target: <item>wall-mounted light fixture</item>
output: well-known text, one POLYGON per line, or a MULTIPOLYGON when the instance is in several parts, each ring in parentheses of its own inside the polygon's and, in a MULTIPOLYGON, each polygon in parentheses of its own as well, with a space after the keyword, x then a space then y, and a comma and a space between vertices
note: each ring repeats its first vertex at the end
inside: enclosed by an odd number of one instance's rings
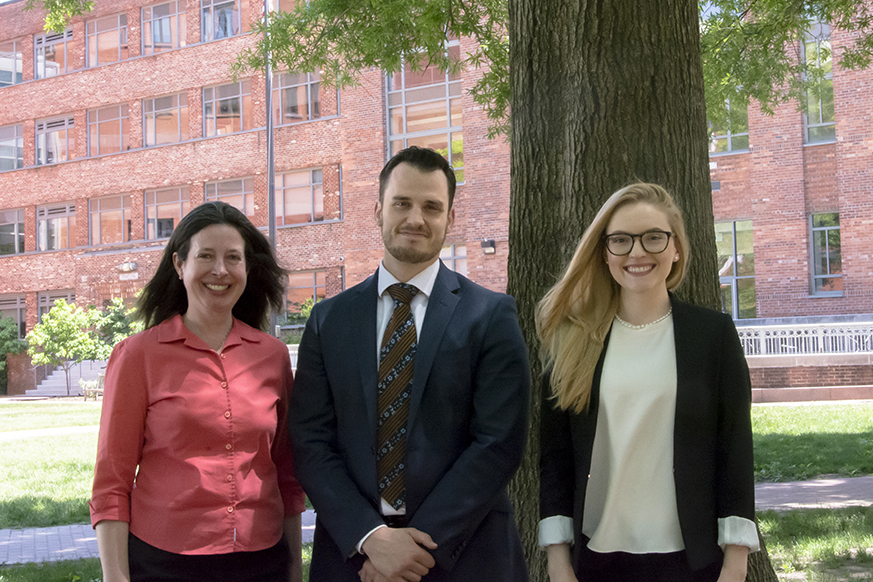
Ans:
POLYGON ((492 255, 496 253, 496 242, 492 239, 486 239, 481 241, 481 247, 484 254, 488 255, 492 255))
POLYGON ((121 264, 120 264, 118 268, 120 272, 125 273, 132 272, 137 270, 138 266, 136 262, 126 262, 121 264))

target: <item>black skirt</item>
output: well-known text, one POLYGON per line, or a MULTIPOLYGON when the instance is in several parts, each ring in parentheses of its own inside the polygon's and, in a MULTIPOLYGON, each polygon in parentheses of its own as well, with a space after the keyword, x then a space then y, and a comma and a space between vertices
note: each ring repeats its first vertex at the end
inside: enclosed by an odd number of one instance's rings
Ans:
POLYGON ((150 545, 130 534, 128 544, 128 553, 131 582, 288 582, 290 567, 290 552, 284 536, 277 544, 270 548, 258 551, 208 555, 186 555, 167 552, 150 545))

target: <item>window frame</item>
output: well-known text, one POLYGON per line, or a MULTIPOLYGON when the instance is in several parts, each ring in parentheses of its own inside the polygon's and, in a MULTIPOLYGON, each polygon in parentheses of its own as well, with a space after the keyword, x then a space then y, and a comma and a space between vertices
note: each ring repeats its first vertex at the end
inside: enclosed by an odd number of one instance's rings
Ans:
POLYGON ((129 59, 129 44, 127 14, 123 13, 98 18, 87 21, 85 26, 86 34, 86 68, 93 68, 123 61, 129 59), (100 36, 117 30, 118 51, 117 49, 117 59, 100 63, 100 36), (99 23, 109 21, 114 18, 115 20, 114 26, 101 31, 99 23), (92 39, 94 44, 92 49, 92 39))
POLYGON ((0 297, 0 317, 13 317, 16 321, 18 329, 18 339, 23 340, 26 336, 26 298, 24 294, 2 294, 0 297), (2 314, 3 311, 11 311, 16 310, 16 316, 2 314))
POLYGON ((312 290, 310 297, 305 300, 312 299, 314 304, 324 300, 327 296, 326 292, 327 288, 327 280, 329 269, 312 269, 306 270, 296 271, 289 273, 288 283, 284 295, 285 308, 283 312, 280 316, 282 323, 278 324, 284 329, 302 329, 306 322, 301 320, 299 312, 293 315, 289 312, 290 297, 291 290, 301 290, 308 289, 312 290), (296 285, 292 284, 294 277, 301 277, 308 274, 312 275, 312 285, 296 285), (319 276, 323 277, 323 284, 319 285, 319 276), (322 295, 318 294, 319 289, 322 290, 322 295))
MULTIPOLYGON (((731 296, 731 309, 730 314, 735 321, 753 319, 757 318, 757 296, 756 275, 754 272, 754 236, 753 221, 750 219, 737 219, 735 220, 716 221, 716 226, 726 224, 731 224, 732 250, 731 260, 730 262, 732 275, 721 275, 719 272, 719 281, 720 287, 730 286, 731 296), (737 265, 738 261, 737 225, 740 223, 748 223, 749 228, 744 230, 748 230, 752 235, 752 254, 753 260, 752 265, 753 273, 750 275, 738 275, 737 265), (740 288, 740 281, 752 281, 755 291, 755 313, 754 317, 740 317, 740 307, 739 302, 740 288)), ((723 306, 722 311, 728 313, 723 306)))
POLYGON ((13 225, 11 234, 14 240, 15 251, 9 253, 2 252, 2 245, 0 245, 0 256, 9 256, 21 254, 25 252, 25 220, 23 207, 16 209, 0 210, 0 228, 7 225, 13 225), (12 213, 16 213, 16 217, 15 221, 10 221, 7 215, 12 213))
POLYGON ((298 124, 322 119, 321 106, 321 83, 320 72, 297 73, 288 71, 274 72, 271 86, 273 91, 273 111, 272 111, 274 127, 279 127, 298 124), (305 87, 307 116, 298 120, 282 122, 285 117, 285 96, 287 90, 301 87, 305 87), (293 75, 305 75, 305 82, 284 84, 281 82, 293 75), (277 111, 279 115, 278 121, 276 117, 277 111), (318 110, 313 113, 313 109, 318 110), (312 98, 315 93, 315 99, 312 98))
MULTIPOLYGON (((401 149, 410 146, 409 142, 428 137, 445 136, 447 143, 447 159, 455 171, 458 183, 464 183, 463 146, 463 80, 460 72, 454 79, 449 71, 444 72, 442 81, 425 85, 417 85, 411 88, 407 88, 407 68, 405 64, 398 73, 386 74, 385 114, 387 146, 386 151, 386 161, 401 149), (445 101, 446 109, 446 127, 408 132, 408 106, 424 105, 445 101), (446 87, 443 96, 408 102, 407 96, 408 92, 441 86, 446 87), (393 133, 392 112, 399 109, 402 132, 393 133), (453 120, 452 105, 456 99, 460 108, 460 124, 456 125, 453 120), (456 156, 454 146, 454 141, 460 141, 460 164, 456 165, 456 156), (399 74, 400 78, 400 89, 392 89, 392 85, 399 74), (455 135, 460 136, 460 140, 455 139, 455 135)), ((446 54, 456 49, 460 59, 460 43, 456 38, 446 42, 446 54)), ((424 71, 415 71, 418 75, 424 71)))
POLYGON ((276 206, 276 227, 281 228, 310 225, 331 222, 340 222, 342 218, 340 209, 340 219, 326 219, 324 204, 323 167, 299 170, 295 170, 277 173, 274 187, 276 206), (304 188, 309 187, 310 199, 309 203, 310 213, 310 220, 305 222, 284 222, 288 215, 285 208, 285 191, 304 188), (309 184, 285 186, 285 177, 290 175, 309 173, 309 184), (316 220, 316 187, 321 188, 321 220, 316 220), (318 173, 319 179, 315 180, 318 173))
POLYGON ((36 212, 37 232, 37 252, 45 252, 64 251, 76 248, 76 211, 75 202, 49 204, 37 206, 36 212), (46 226, 44 234, 40 224, 43 221, 56 220, 58 219, 66 219, 66 246, 53 248, 48 248, 48 240, 43 240, 48 238, 48 226, 46 226))
POLYGON ((90 246, 104 246, 129 243, 132 239, 132 203, 130 194, 118 194, 92 198, 88 200, 89 230, 89 238, 90 246), (121 227, 122 241, 103 242, 104 216, 121 211, 121 227), (120 207, 102 209, 103 203, 113 200, 120 200, 120 207), (95 239, 95 226, 97 231, 96 242, 95 239))
POLYGON ((202 88, 202 95, 203 133, 204 138, 221 137, 255 129, 252 122, 253 112, 245 109, 252 109, 251 79, 242 79, 235 83, 226 83, 202 88), (239 129, 223 133, 218 133, 219 105, 222 102, 234 100, 238 100, 239 106, 239 129), (238 92, 232 96, 217 97, 218 90, 234 86, 238 87, 238 92), (210 121, 213 126, 213 132, 210 134, 210 121), (212 114, 206 111, 212 105, 212 114), (248 106, 245 105, 248 100, 248 106))
POLYGON ((141 7, 140 11, 142 36, 141 41, 141 54, 145 56, 157 54, 186 46, 186 34, 187 28, 185 4, 184 0, 170 0, 141 7), (170 36, 173 36, 172 30, 175 28, 175 38, 171 38, 170 47, 155 50, 154 31, 155 24, 166 19, 170 24, 170 36), (160 7, 174 5, 167 16, 154 17, 154 10, 160 7), (152 45, 147 44, 147 29, 152 32, 152 45), (146 16, 146 11, 150 11, 150 16, 146 16), (175 20, 175 27, 173 27, 173 20, 175 20))
POLYGON ((254 217, 254 178, 250 176, 235 178, 211 181, 204 183, 204 201, 219 201, 226 202, 225 199, 242 195, 243 204, 243 208, 240 208, 234 204, 227 202, 242 212, 246 217, 254 217), (241 190, 236 190, 232 193, 219 195, 218 190, 218 185, 236 181, 240 182, 242 187, 241 190), (211 188, 214 192, 209 192, 211 188), (250 208, 251 212, 247 212, 250 208))
POLYGON ((122 103, 88 110, 86 114, 86 120, 87 130, 86 134, 87 150, 88 157, 92 157, 124 152, 129 150, 129 139, 130 135, 129 116, 129 107, 127 103, 122 103), (119 121, 119 137, 120 141, 117 151, 100 152, 101 137, 100 126, 106 123, 114 121, 119 121), (117 117, 113 117, 106 119, 101 119, 101 112, 118 107, 117 117), (96 145, 97 149, 96 154, 93 149, 94 141, 92 138, 92 130, 96 128, 96 145), (92 120, 92 117, 97 118, 92 120))
POLYGON ((0 167, 0 173, 5 172, 18 170, 24 167, 24 151, 23 124, 13 124, 0 127, 0 142, 7 141, 15 141, 12 147, 16 152, 15 158, 2 158, 5 159, 14 159, 13 167, 5 170, 0 167), (8 129, 11 137, 3 137, 3 132, 8 129))
POLYGON ((745 132, 734 132, 731 128, 733 121, 733 116, 729 98, 726 102, 727 115, 728 114, 725 133, 718 133, 713 129, 710 137, 710 157, 720 156, 739 153, 746 153, 750 151, 748 117, 748 106, 745 112, 745 132), (719 140, 724 140, 727 144, 727 149, 724 151, 713 151, 713 148, 719 140), (733 142, 734 138, 745 138, 745 147, 735 148, 733 142))
POLYGON ((0 42, 0 61, 8 57, 12 68, 8 70, 0 68, 0 72, 10 72, 10 76, 11 82, 5 84, 0 78, 0 88, 16 85, 23 82, 23 53, 21 49, 21 41, 17 39, 13 39, 0 42), (11 44, 11 51, 3 49, 11 44))
POLYGON ((69 65, 69 53, 67 43, 73 39, 73 31, 70 26, 62 33, 43 33, 34 36, 34 43, 33 47, 34 55, 34 79, 36 80, 48 78, 64 74, 72 70, 69 65), (45 51, 50 47, 55 47, 58 45, 63 45, 64 63, 64 68, 52 74, 47 74, 49 69, 45 66, 47 62, 44 54, 40 61, 39 50, 45 51), (40 74, 40 63, 42 63, 42 74, 40 74))
POLYGON ((824 143, 832 143, 836 141, 835 122, 835 103, 833 85, 833 62, 830 39, 830 24, 820 22, 813 25, 812 29, 806 33, 801 44, 801 57, 803 64, 808 62, 808 46, 814 44, 816 48, 815 66, 820 67, 828 66, 829 67, 818 86, 818 96, 814 94, 811 89, 807 91, 803 109, 803 120, 804 144, 808 145, 824 143), (832 111, 833 119, 829 121, 823 121, 825 107, 823 97, 827 91, 830 95, 830 107, 832 111), (822 138, 812 139, 810 133, 814 130, 829 127, 833 128, 832 134, 822 138), (819 120, 811 123, 810 108, 810 102, 816 102, 819 120), (829 52, 828 65, 822 65, 821 52, 821 46, 826 43, 829 52), (824 88, 823 85, 829 85, 829 89, 824 88))
MULTIPOLYGON (((242 33, 241 10, 240 0, 200 0, 200 7, 201 37, 201 42, 210 42, 238 36, 242 33), (217 8, 226 5, 234 5, 231 14, 231 18, 236 17, 236 30, 227 35, 216 36, 216 31, 219 30, 215 25, 215 20, 216 16, 213 11, 217 8)), ((233 25, 233 20, 231 20, 231 28, 233 25)))
POLYGON ((173 230, 178 226, 178 222, 190 211, 190 189, 187 185, 145 190, 144 193, 144 217, 145 221, 144 236, 146 240, 167 240, 171 235, 173 230), (170 206, 177 203, 175 201, 165 202, 158 202, 157 198, 159 194, 171 191, 176 191, 178 195, 179 214, 178 219, 170 233, 166 237, 158 236, 158 221, 162 219, 157 216, 158 208, 164 206, 170 206), (153 221, 154 231, 154 237, 150 236, 150 221, 153 221), (149 201, 151 196, 153 201, 149 201))
POLYGON ((468 274, 468 267, 467 246, 464 242, 463 244, 453 244, 442 247, 439 257, 441 261, 445 264, 447 268, 466 277, 468 274), (458 262, 463 261, 462 271, 458 269, 458 262), (463 254, 459 253, 460 249, 463 249, 463 254))
POLYGON ((185 142, 190 140, 190 133, 188 125, 190 114, 188 110, 188 97, 186 92, 180 92, 171 94, 143 99, 142 104, 144 147, 149 148, 185 142), (157 119, 160 115, 174 110, 177 118, 178 140, 167 142, 157 143, 157 119), (174 105, 168 108, 156 109, 156 102, 161 99, 170 98, 174 98, 174 105), (150 117, 153 121, 151 129, 153 133, 150 133, 149 122, 150 117), (184 116, 181 110, 185 109, 184 116))
POLYGON ((831 253, 829 235, 831 231, 836 231, 840 239, 840 255, 842 254, 841 249, 841 225, 839 221, 840 214, 837 210, 833 212, 818 212, 810 214, 808 220, 809 227, 810 257, 810 295, 816 297, 839 297, 843 296, 843 289, 831 291, 823 290, 819 290, 817 284, 817 280, 828 279, 841 279, 841 284, 843 279, 842 260, 840 262, 841 267, 839 273, 830 273, 831 263, 831 253), (826 258, 828 267, 828 272, 817 276, 816 271, 818 265, 815 238, 816 233, 824 233, 827 252, 826 258), (815 218, 819 216, 830 215, 836 215, 838 224, 835 226, 815 226, 815 218))
POLYGON ((73 115, 66 115, 35 120, 35 165, 39 166, 46 165, 51 165, 76 159, 75 154, 75 135, 72 133, 75 128, 75 120, 73 115), (48 135, 57 132, 64 132, 65 150, 67 155, 66 159, 47 161, 48 148, 46 143, 40 148, 40 137, 48 135), (63 121, 63 127, 49 128, 50 125, 58 123, 63 121), (46 154, 45 161, 41 161, 40 154, 44 150, 46 154))

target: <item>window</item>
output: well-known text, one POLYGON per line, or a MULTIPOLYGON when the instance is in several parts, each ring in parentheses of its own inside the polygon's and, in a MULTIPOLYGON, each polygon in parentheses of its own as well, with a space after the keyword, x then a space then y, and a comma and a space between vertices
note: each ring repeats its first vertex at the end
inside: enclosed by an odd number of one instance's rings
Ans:
POLYGON ((203 90, 204 121, 205 127, 204 132, 206 137, 210 137, 224 135, 250 129, 252 128, 251 114, 252 110, 249 79, 236 83, 207 88, 203 90))
POLYGON ((37 35, 34 40, 34 55, 35 79, 41 79, 63 74, 72 69, 68 69, 68 42, 72 40, 72 29, 68 29, 63 33, 50 33, 37 35))
POLYGON ((806 143, 826 142, 835 140, 834 98, 829 24, 818 23, 807 36, 803 45, 804 58, 807 66, 812 67, 821 67, 823 76, 820 80, 807 90, 806 108, 804 118, 806 143))
POLYGON ((117 62, 128 58, 127 16, 123 14, 97 19, 86 23, 87 53, 87 66, 92 67, 117 62))
POLYGON ((24 213, 23 209, 14 210, 0 211, 0 255, 8 255, 24 253, 24 213))
POLYGON ((0 42, 0 88, 22 82, 23 61, 20 41, 12 41, 0 42))
POLYGON ((18 339, 24 339, 26 332, 25 305, 25 295, 0 295, 0 317, 11 317, 16 322, 18 329, 18 339))
POLYGON ((185 4, 184 0, 173 0, 173 1, 142 8, 143 54, 148 55, 186 46, 185 4))
POLYGON ((300 327, 304 325, 314 304, 325 298, 326 294, 326 271, 315 271, 313 272, 298 272, 289 274, 286 296, 286 311, 284 319, 280 324, 300 327))
POLYGON ((205 42, 231 37, 240 33, 240 17, 239 0, 201 0, 201 40, 205 42))
POLYGON ((743 107, 731 108, 730 102, 727 103, 728 120, 724 126, 710 122, 711 139, 710 144, 710 154, 728 153, 742 151, 748 151, 749 147, 748 118, 748 109, 743 107))
POLYGON ((36 121, 36 165, 51 164, 74 159, 75 143, 75 136, 73 131, 74 121, 72 116, 36 121))
POLYGON ((276 222, 277 226, 318 222, 325 221, 323 188, 322 179, 322 171, 318 169, 276 175, 275 195, 276 205, 276 222))
POLYGON ((91 245, 102 245, 127 242, 131 239, 132 222, 131 217, 131 203, 129 195, 116 195, 89 200, 91 245))
POLYGON ((18 169, 23 167, 23 126, 19 124, 10 126, 0 127, 0 172, 8 171, 18 169))
POLYGON ((205 184, 205 201, 221 201, 229 204, 235 207, 248 216, 254 216, 254 209, 253 178, 242 178, 244 179, 227 180, 218 182, 214 182, 205 184))
POLYGON ((154 146, 185 141, 189 140, 187 95, 183 93, 144 100, 143 106, 144 114, 144 133, 146 147, 154 146))
POLYGON ((290 124, 307 121, 321 117, 321 112, 319 92, 320 88, 320 77, 319 72, 313 73, 278 73, 273 75, 273 121, 275 126, 290 124))
POLYGON ((751 221, 736 221, 715 224, 718 259, 718 269, 720 280, 722 311, 731 314, 734 319, 757 318, 754 267, 753 231, 751 221))
POLYGON ((447 268, 460 274, 466 276, 468 272, 467 268, 466 245, 451 245, 443 248, 440 253, 440 258, 447 268))
POLYGON ((169 238, 178 222, 190 211, 189 190, 187 186, 145 191, 146 238, 150 240, 169 238))
POLYGON ((75 212, 75 203, 69 203, 37 207, 37 247, 39 251, 51 251, 72 248, 75 244, 76 239, 75 234, 76 219, 75 212))
POLYGON ((843 289, 842 278, 840 230, 839 213, 824 213, 811 215, 812 267, 812 292, 816 295, 841 295, 843 289))
MULTIPOLYGON (((459 74, 450 74, 431 66, 419 71, 413 71, 408 63, 400 73, 390 75, 388 79, 388 99, 389 155, 392 156, 407 146, 416 145, 433 149, 443 154, 454 168, 459 182, 464 180, 463 159, 461 81, 459 74)), ((457 60, 461 54, 458 40, 448 42, 448 55, 457 60)))
POLYGON ((75 303, 75 294, 73 290, 57 290, 44 292, 38 294, 38 317, 40 321, 45 313, 47 313, 54 305, 55 301, 60 300, 64 300, 69 304, 75 303))
POLYGON ((120 152, 128 149, 129 130, 128 113, 128 104, 122 104, 87 111, 88 135, 88 156, 94 156, 120 152))

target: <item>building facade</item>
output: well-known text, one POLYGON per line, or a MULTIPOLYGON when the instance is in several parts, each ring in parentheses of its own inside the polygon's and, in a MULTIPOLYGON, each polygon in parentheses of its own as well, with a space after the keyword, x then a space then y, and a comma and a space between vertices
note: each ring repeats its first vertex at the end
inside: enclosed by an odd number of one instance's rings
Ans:
MULTIPOLYGON (((306 304, 363 281, 377 266, 383 249, 374 218, 379 170, 394 151, 413 143, 441 150, 457 171, 456 221, 442 252, 447 265, 490 289, 505 290, 509 204, 509 145, 486 137, 488 120, 466 91, 479 79, 479 70, 450 75, 431 69, 387 75, 377 70, 364 71, 359 88, 336 91, 322 86, 317 73, 275 72, 272 77, 272 109, 267 112, 263 72, 234 81, 229 70, 239 52, 255 43, 249 26, 263 16, 261 0, 100 0, 91 14, 74 19, 64 33, 45 32, 40 12, 25 12, 25 0, 0 3, 0 252, 0 313, 17 318, 23 335, 59 297, 101 307, 118 295, 129 301, 153 273, 172 229, 190 208, 210 199, 234 203, 266 232, 268 218, 267 117, 273 116, 275 153, 276 246, 281 264, 291 271, 285 324, 298 324, 306 304)), ((849 72, 833 68, 803 114, 792 102, 766 117, 753 106, 714 131, 710 160, 723 305, 738 320, 863 317, 872 312, 873 258, 867 244, 873 211, 867 174, 873 163, 870 87, 873 71, 849 72)), ((847 38, 823 25, 803 48, 807 58, 828 58, 823 46, 837 54, 847 38)), ((448 43, 447 52, 462 54, 471 47, 465 39, 448 43)))
MULTIPOLYGON (((276 245, 280 263, 290 271, 286 324, 298 323, 307 301, 333 295, 367 277, 377 267, 383 247, 374 216, 379 171, 392 152, 411 144, 433 147, 448 156, 457 172, 456 221, 443 250, 445 263, 491 289, 503 290, 506 284, 509 178, 508 145, 486 139, 487 119, 464 90, 477 81, 477 71, 452 76, 430 69, 387 76, 376 70, 364 72, 360 87, 339 92, 322 87, 317 73, 275 72, 272 77, 272 111, 266 109, 264 73, 233 81, 229 68, 241 50, 254 44, 249 25, 263 16, 262 2, 246 0, 100 0, 89 15, 74 20, 64 34, 46 33, 40 12, 26 12, 24 0, 0 4, 0 218, 0 313, 17 318, 23 335, 59 297, 100 308, 116 295, 130 300, 154 272, 171 231, 189 209, 207 200, 223 200, 237 206, 266 233, 268 224, 267 115, 273 115, 275 154, 276 245)), ((453 41, 446 50, 460 54, 468 41, 453 41)))

